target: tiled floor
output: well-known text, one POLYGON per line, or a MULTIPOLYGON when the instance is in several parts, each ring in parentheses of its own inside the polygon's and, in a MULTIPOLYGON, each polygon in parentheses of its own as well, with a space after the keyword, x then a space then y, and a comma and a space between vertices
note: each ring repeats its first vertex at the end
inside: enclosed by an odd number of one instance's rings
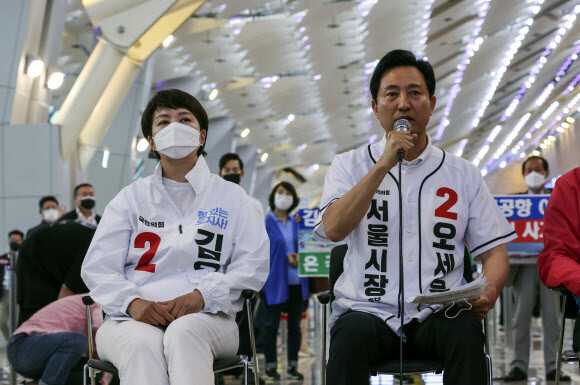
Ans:
MULTIPOLYGON (((316 385, 321 384, 321 352, 319 322, 311 318, 309 323, 308 338, 309 344, 317 352, 314 357, 303 358, 299 359, 299 370, 304 374, 305 378, 304 382, 296 381, 289 381, 285 378, 286 360, 282 359, 279 364, 279 371, 282 375, 282 382, 272 383, 281 385, 292 384, 316 385)), ((493 378, 499 378, 505 375, 509 369, 509 362, 511 361, 512 351, 505 343, 505 336, 502 328, 494 328, 495 332, 490 332, 490 343, 492 348, 493 372, 493 378)), ((535 319, 532 326, 533 340, 533 348, 529 373, 529 379, 527 385, 551 384, 545 380, 545 373, 543 361, 541 326, 541 320, 535 319)), ((442 384, 442 375, 425 374, 423 375, 414 375, 415 384, 442 384)), ((578 364, 564 364, 564 372, 572 377, 572 382, 562 384, 580 385, 580 373, 578 364)), ((371 385, 399 384, 392 376, 379 376, 371 378, 371 385)), ((571 349, 571 337, 572 325, 569 320, 566 326, 565 349, 571 349)), ((3 338, 0 335, 0 367, 7 367, 5 352, 1 347, 5 345, 3 338)), ((240 380, 230 376, 225 378, 226 385, 240 384, 240 380)), ((280 348, 279 357, 285 357, 284 348, 284 339, 280 338, 280 348)), ((0 377, 0 385, 8 384, 6 377, 0 377)), ((505 383, 500 380, 495 380, 494 384, 500 385, 505 383)), ((527 382, 511 383, 511 384, 522 385, 527 382)), ((260 364, 264 368, 263 355, 260 364)), ((492 320, 490 327, 494 324, 492 320)))
MULTIPOLYGON (((532 350, 527 382, 516 382, 506 383, 500 380, 510 369, 509 365, 513 354, 512 348, 505 344, 505 334, 502 327, 495 328, 495 333, 490 332, 490 346, 492 353, 494 385, 510 384, 521 385, 527 384, 532 385, 551 384, 555 382, 546 382, 542 346, 543 341, 541 319, 534 319, 532 326, 532 350)), ((299 359, 300 371, 305 375, 304 385, 321 385, 321 358, 320 333, 317 329, 318 323, 311 319, 309 323, 308 341, 311 347, 315 349, 316 357, 299 359)), ((563 364, 563 371, 572 378, 571 382, 560 383, 564 385, 580 385, 580 372, 578 364, 563 364)), ((441 375, 429 374, 413 375, 414 384, 443 384, 441 375)), ((371 385, 380 385, 396 384, 400 382, 387 374, 371 378, 371 385)), ((571 342, 572 322, 567 320, 564 350, 571 349, 571 342)), ((279 365, 279 371, 283 377, 281 382, 271 384, 297 384, 301 382, 289 381, 284 377, 286 361, 282 359, 279 365)), ((232 377, 226 377, 226 385, 240 384, 240 380, 232 377)), ((283 350, 283 341, 281 341, 279 356, 284 357, 283 350)), ((490 313, 490 318, 498 316, 496 314, 490 313)), ((492 319, 490 323, 490 328, 495 324, 492 319)), ((263 359, 260 363, 263 369, 263 359)))

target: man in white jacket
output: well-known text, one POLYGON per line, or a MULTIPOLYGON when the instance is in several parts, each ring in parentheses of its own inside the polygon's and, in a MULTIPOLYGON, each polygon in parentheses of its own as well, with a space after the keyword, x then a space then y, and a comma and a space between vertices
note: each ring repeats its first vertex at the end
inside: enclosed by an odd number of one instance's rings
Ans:
POLYGON ((109 315, 96 337, 100 357, 111 362, 118 368, 122 384, 213 384, 214 378, 212 367, 215 358, 235 355, 238 345, 238 331, 234 316, 242 307, 241 291, 245 289, 260 290, 267 277, 269 269, 269 244, 263 221, 252 207, 243 189, 211 174, 201 153, 207 136, 208 118, 201 104, 191 95, 179 90, 165 90, 155 95, 143 113, 142 130, 152 149, 158 153, 161 160, 154 175, 136 182, 123 189, 107 206, 83 264, 82 275, 94 300, 109 315))

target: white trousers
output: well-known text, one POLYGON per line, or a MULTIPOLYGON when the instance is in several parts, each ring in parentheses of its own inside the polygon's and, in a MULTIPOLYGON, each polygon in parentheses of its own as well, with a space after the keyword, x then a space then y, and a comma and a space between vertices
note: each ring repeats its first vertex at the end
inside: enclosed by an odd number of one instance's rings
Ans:
POLYGON ((122 321, 106 320, 96 334, 96 344, 100 359, 112 362, 117 367, 122 385, 214 385, 213 363, 214 358, 218 358, 236 355, 239 341, 237 324, 234 319, 223 313, 214 314, 196 313, 183 316, 172 322, 166 329, 133 320, 122 321))

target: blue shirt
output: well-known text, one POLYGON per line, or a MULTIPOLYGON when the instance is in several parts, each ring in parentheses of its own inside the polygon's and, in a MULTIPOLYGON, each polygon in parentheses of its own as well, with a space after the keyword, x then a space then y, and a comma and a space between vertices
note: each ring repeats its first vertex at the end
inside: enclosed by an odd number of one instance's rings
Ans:
MULTIPOLYGON (((294 242, 293 225, 293 219, 289 216, 285 223, 281 220, 275 216, 276 223, 279 229, 283 236, 285 242, 286 248, 286 255, 289 255, 293 253, 298 253, 297 248, 294 242)), ((287 275, 288 273, 288 285, 300 285, 300 279, 298 273, 298 268, 295 268, 288 264, 287 275)))

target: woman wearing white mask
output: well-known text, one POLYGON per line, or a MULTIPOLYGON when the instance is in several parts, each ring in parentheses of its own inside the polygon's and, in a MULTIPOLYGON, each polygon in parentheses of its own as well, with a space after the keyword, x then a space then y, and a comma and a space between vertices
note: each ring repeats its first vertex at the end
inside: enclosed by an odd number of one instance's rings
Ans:
POLYGON ((266 218, 266 228, 270 241, 270 274, 261 294, 265 304, 263 345, 266 358, 266 380, 279 380, 280 376, 277 372, 277 361, 276 342, 281 312, 285 311, 288 315, 287 321, 288 339, 287 347, 288 369, 288 378, 302 380, 303 376, 297 369, 299 351, 301 343, 300 321, 305 301, 309 295, 308 279, 298 277, 298 226, 294 217, 288 214, 298 206, 299 199, 294 187, 289 182, 280 182, 273 189, 269 197, 271 211, 266 218))
POLYGON ((209 385, 214 383, 213 362, 215 358, 235 355, 238 347, 238 330, 234 317, 242 308, 241 292, 245 289, 260 290, 268 275, 268 238, 262 221, 242 188, 210 173, 202 153, 208 130, 208 117, 200 103, 192 96, 182 91, 173 89, 158 92, 145 109, 141 121, 143 134, 160 159, 155 174, 127 186, 107 206, 84 261, 81 274, 94 300, 108 315, 95 340, 100 358, 111 362, 118 368, 122 385, 134 384, 179 385, 192 384, 209 385))

